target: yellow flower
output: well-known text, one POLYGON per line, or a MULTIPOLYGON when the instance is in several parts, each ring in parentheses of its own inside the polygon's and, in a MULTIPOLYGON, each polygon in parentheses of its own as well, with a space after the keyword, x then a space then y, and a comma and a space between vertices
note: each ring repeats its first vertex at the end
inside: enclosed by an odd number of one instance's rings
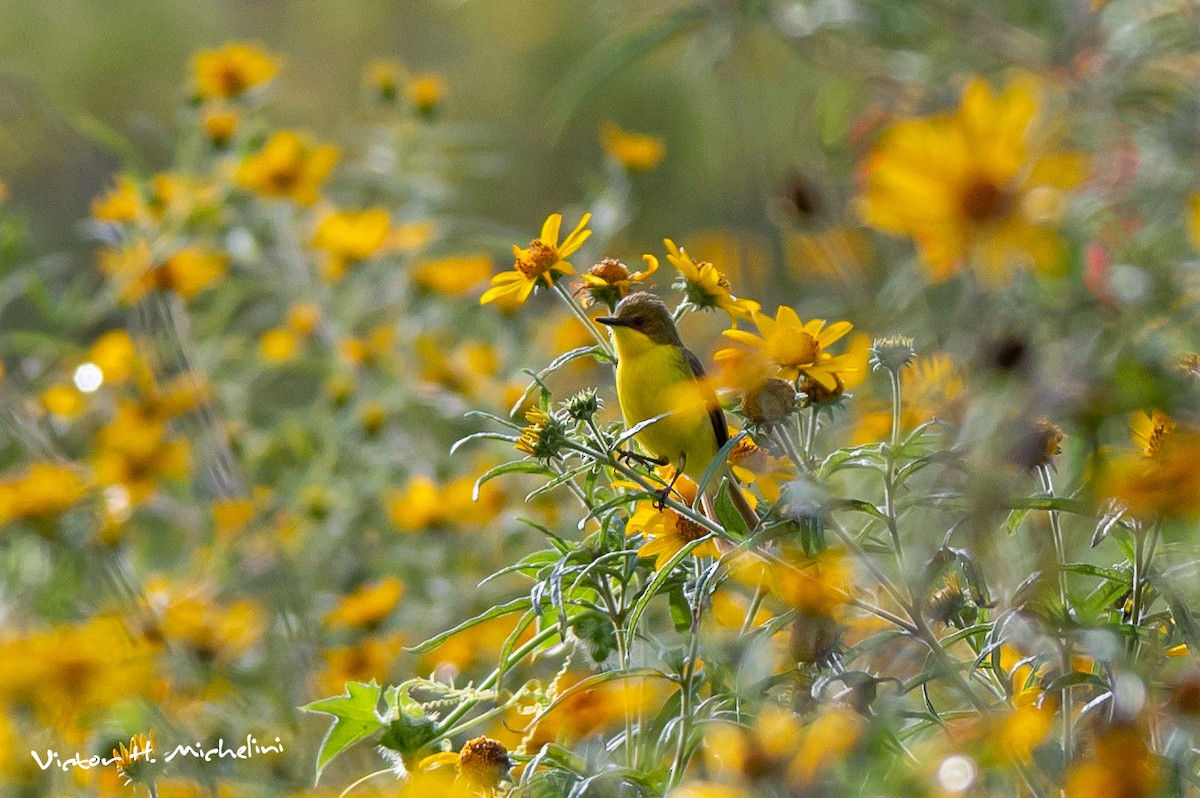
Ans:
POLYGON ((743 483, 757 485, 765 499, 772 502, 778 501, 781 491, 781 484, 791 480, 796 476, 785 458, 776 457, 755 443, 751 437, 747 436, 737 442, 729 454, 728 461, 735 476, 743 483))
POLYGON ((119 300, 127 305, 136 303, 153 290, 173 291, 187 300, 216 282, 226 273, 227 259, 223 253, 212 252, 198 246, 190 246, 179 250, 163 260, 156 260, 149 243, 144 240, 139 240, 130 246, 116 250, 102 250, 99 257, 101 270, 109 277, 117 291, 119 300))
POLYGON ((438 109, 446 92, 446 83, 442 77, 433 73, 422 73, 412 77, 408 83, 407 88, 409 99, 418 113, 428 116, 438 109))
MULTIPOLYGON (((745 345, 775 367, 778 376, 790 380, 798 380, 801 374, 814 380, 828 390, 838 390, 837 374, 850 372, 856 368, 849 355, 833 356, 825 350, 852 330, 850 322, 840 321, 826 326, 826 321, 814 319, 804 324, 792 308, 781 305, 774 318, 754 310, 751 315, 762 337, 735 328, 724 331, 723 336, 745 345)), ((740 357, 737 353, 727 354, 728 350, 723 350, 714 357, 719 361, 740 357)))
POLYGON ((342 694, 346 681, 368 682, 373 679, 386 685, 394 664, 403 651, 404 639, 398 635, 368 638, 353 646, 330 648, 321 653, 326 666, 318 676, 318 688, 324 695, 342 694))
POLYGON ((470 254, 468 255, 453 255, 440 258, 420 260, 414 267, 413 278, 416 285, 433 292, 450 296, 459 296, 464 295, 491 276, 493 268, 493 259, 485 254, 470 254))
POLYGON ((612 310, 620 300, 630 293, 634 284, 646 281, 659 267, 656 259, 648 255, 644 257, 648 267, 645 271, 631 272, 625 264, 615 258, 606 258, 591 267, 588 272, 580 275, 582 281, 575 293, 586 292, 584 302, 585 306, 598 302, 605 304, 612 310))
POLYGON ((283 327, 276 327, 268 330, 262 335, 259 341, 259 353, 263 360, 270 363, 280 363, 285 362, 293 358, 297 352, 301 343, 301 337, 293 330, 283 327))
POLYGON ((202 129, 212 145, 221 150, 228 145, 236 132, 240 119, 240 113, 236 108, 220 105, 211 105, 204 108, 201 112, 200 120, 202 129))
POLYGON ((190 246, 176 252, 165 260, 158 268, 156 281, 159 288, 174 291, 186 300, 212 285, 224 276, 227 266, 227 259, 224 254, 209 251, 197 246, 190 246))
POLYGON ((152 730, 149 734, 138 734, 130 739, 128 746, 123 742, 118 743, 118 748, 112 749, 112 757, 115 761, 114 765, 125 779, 127 783, 146 783, 158 772, 157 761, 159 748, 156 733, 152 730))
POLYGON ((120 223, 134 223, 144 209, 142 196, 136 184, 127 175, 119 175, 115 186, 103 195, 94 199, 91 205, 91 217, 97 221, 120 223))
POLYGON ((404 585, 397 577, 389 576, 376 583, 365 585, 341 599, 335 607, 324 616, 324 623, 328 628, 351 627, 374 628, 392 612, 404 592, 404 585))
POLYGON ((116 329, 102 334, 90 347, 88 359, 102 370, 104 383, 112 385, 123 385, 128 381, 137 366, 137 357, 135 345, 128 332, 122 329, 116 329))
POLYGON ((50 414, 65 419, 70 419, 82 412, 85 406, 85 397, 79 390, 72 385, 64 383, 57 383, 44 391, 41 398, 43 405, 50 414))
MULTIPOLYGON (((626 526, 626 535, 643 534, 645 541, 637 552, 640 557, 655 557, 655 569, 663 568, 678 551, 693 541, 704 537, 710 533, 707 528, 669 508, 657 509, 653 500, 641 501, 626 526)), ((690 506, 696 502, 697 484, 685 475, 679 475, 673 488, 682 504, 690 506)), ((715 540, 708 540, 692 550, 692 557, 716 557, 720 555, 715 540)))
POLYGON ((164 421, 148 408, 124 399, 118 407, 113 419, 98 432, 92 461, 97 481, 102 484, 120 486, 127 491, 130 504, 139 505, 156 489, 160 480, 167 477, 178 478, 185 475, 189 467, 189 457, 187 443, 181 439, 169 439, 164 421))
POLYGON ((387 244, 387 250, 402 254, 408 254, 416 252, 427 246, 434 238, 437 232, 437 225, 431 220, 418 220, 398 223, 394 226, 390 240, 387 244))
POLYGON ((83 499, 87 492, 87 485, 74 469, 67 466, 48 462, 37 462, 31 464, 23 471, 0 478, 0 525, 17 519, 56 515, 68 509, 83 499))
POLYGON ((469 784, 486 791, 491 794, 501 782, 506 780, 513 765, 509 758, 507 749, 498 741, 485 736, 481 736, 465 742, 459 753, 443 752, 425 757, 419 764, 419 770, 425 770, 447 764, 456 764, 459 775, 469 784))
POLYGON ((1153 456, 1148 456, 1148 450, 1115 458, 1101 474, 1097 486, 1097 494, 1115 499, 1133 515, 1144 518, 1159 514, 1188 517, 1200 510, 1200 430, 1178 428, 1168 434, 1159 435, 1153 456))
POLYGON ((608 121, 601 127, 600 138, 605 152, 611 160, 620 165, 630 172, 648 171, 658 165, 665 153, 665 141, 660 136, 627 132, 614 122, 608 121))
POLYGON ((154 682, 154 649, 142 638, 133 636, 118 618, 96 617, 81 623, 58 625, 46 630, 19 631, 10 623, 0 635, 0 705, 22 704, 31 707, 38 720, 73 740, 82 739, 98 719, 97 714, 120 702, 145 695, 154 682))
POLYGON ((200 51, 194 56, 193 67, 198 93, 201 97, 231 99, 236 98, 250 90, 265 84, 275 77, 279 69, 279 59, 268 53, 257 44, 231 42, 218 49, 200 51))
POLYGON ((309 302, 302 302, 292 305, 287 312, 285 326, 298 335, 308 337, 316 330, 321 321, 321 314, 320 309, 316 304, 309 302))
POLYGON ((241 185, 268 198, 288 198, 301 205, 310 205, 316 201, 320 187, 335 165, 339 157, 338 149, 332 145, 315 145, 305 136, 294 131, 283 130, 275 132, 258 152, 247 157, 237 169, 236 178, 241 185))
POLYGON ((959 108, 952 112, 901 122, 885 132, 867 160, 860 212, 867 222, 882 231, 914 237, 933 279, 941 281, 971 262, 978 263, 986 280, 1004 279, 1016 265, 1049 270, 1061 265, 1063 246, 1051 227, 1062 214, 1066 191, 1083 179, 1082 157, 1071 153, 1043 152, 1045 141, 1036 137, 1035 120, 1040 109, 1036 88, 1029 80, 1014 81, 998 96, 983 81, 975 78, 965 88, 959 108))
MULTIPOLYGON (((900 377, 903 400, 901 412, 901 429, 911 429, 935 416, 953 418, 958 415, 966 392, 965 382, 961 371, 945 352, 917 358, 912 365, 901 371, 900 377)), ((884 440, 888 435, 892 421, 889 401, 870 399, 856 404, 858 416, 852 439, 854 446, 884 440)))
POLYGON ((576 227, 559 246, 558 240, 562 218, 561 214, 555 213, 547 217, 539 237, 533 240, 526 250, 513 245, 514 263, 513 270, 492 277, 493 285, 481 296, 480 305, 513 295, 518 302, 524 302, 537 285, 551 286, 559 274, 575 274, 571 265, 565 259, 579 249, 592 232, 585 227, 591 216, 585 213, 576 227))
POLYGON ((1146 457, 1155 457, 1158 453, 1165 438, 1175 430, 1175 422, 1167 415, 1160 410, 1154 409, 1150 413, 1140 412, 1134 416, 1131 422, 1131 438, 1135 446, 1139 448, 1146 457))
POLYGON ((1200 250, 1200 193, 1192 194, 1188 201, 1187 224, 1187 228, 1190 239, 1193 245, 1196 249, 1200 250))
POLYGON ((394 525, 404 531, 422 530, 442 522, 443 518, 439 488, 434 480, 424 475, 418 475, 409 479, 404 488, 389 495, 386 502, 389 517, 394 525))
MULTIPOLYGON (((747 299, 738 299, 732 295, 730 283, 726 275, 709 262, 696 262, 670 239, 663 239, 668 252, 667 259, 681 275, 681 281, 675 285, 681 287, 690 303, 700 309, 717 307, 726 312, 736 322, 736 318, 748 318, 761 307, 757 302, 747 299)), ((652 271, 657 267, 657 258, 646 254, 645 258, 652 271)))
POLYGON ((381 206, 359 211, 337 210, 326 213, 317 225, 312 244, 328 256, 323 270, 327 279, 335 281, 341 277, 349 266, 370 258, 381 251, 389 236, 391 221, 387 210, 381 206))
POLYGON ((364 71, 364 84, 379 101, 387 103, 393 102, 397 97, 400 85, 404 75, 404 69, 400 62, 393 59, 377 59, 368 63, 364 71))
POLYGON ((162 577, 149 580, 147 592, 158 613, 155 631, 165 639, 185 645, 203 659, 233 659, 247 652, 259 642, 267 626, 267 616, 262 606, 255 601, 245 599, 226 604, 219 602, 212 588, 206 583, 173 588, 162 577))

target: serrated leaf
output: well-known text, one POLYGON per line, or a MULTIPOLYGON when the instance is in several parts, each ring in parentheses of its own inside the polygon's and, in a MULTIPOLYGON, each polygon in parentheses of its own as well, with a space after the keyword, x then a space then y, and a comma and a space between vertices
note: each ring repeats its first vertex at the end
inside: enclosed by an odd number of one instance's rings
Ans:
POLYGON ((328 763, 345 750, 379 730, 384 724, 377 712, 381 689, 373 680, 370 684, 358 682, 346 682, 346 694, 316 701, 301 707, 305 711, 328 714, 335 718, 319 748, 316 764, 317 782, 328 763))

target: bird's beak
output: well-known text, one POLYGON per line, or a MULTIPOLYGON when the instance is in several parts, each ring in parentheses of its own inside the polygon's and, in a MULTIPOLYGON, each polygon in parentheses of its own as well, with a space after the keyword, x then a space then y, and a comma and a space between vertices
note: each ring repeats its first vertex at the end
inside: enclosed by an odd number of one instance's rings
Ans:
POLYGON ((617 327, 628 326, 627 323, 618 317, 612 316, 607 316, 603 317, 597 317, 595 320, 600 323, 612 327, 617 327))

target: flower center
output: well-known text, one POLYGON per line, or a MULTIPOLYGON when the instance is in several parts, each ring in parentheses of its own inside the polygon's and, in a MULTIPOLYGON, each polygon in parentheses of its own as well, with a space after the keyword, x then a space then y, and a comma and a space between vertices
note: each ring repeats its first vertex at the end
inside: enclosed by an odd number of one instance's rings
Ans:
POLYGON ((232 64, 227 64, 222 67, 218 73, 217 78, 217 82, 221 87, 222 93, 226 96, 232 97, 238 95, 248 87, 243 70, 237 66, 232 64))
POLYGON ((708 530, 700 524, 682 516, 676 515, 676 529, 681 537, 686 541, 690 542, 701 538, 708 534, 708 530))
POLYGON ((628 281, 631 276, 629 269, 619 260, 612 258, 606 258, 590 268, 589 273, 610 285, 615 285, 628 281))
POLYGON ((1011 204, 1011 198, 1006 190, 987 177, 977 176, 968 183, 960 198, 962 211, 967 218, 974 222, 982 222, 999 217, 1005 214, 1011 204))
POLYGON ((560 261, 559 249, 554 245, 549 245, 538 239, 531 241, 527 256, 518 258, 515 263, 515 268, 527 277, 534 278, 539 277, 547 272, 560 261))
POLYGON ((768 344, 768 352, 773 362, 781 366, 796 367, 815 364, 820 352, 820 345, 816 338, 807 332, 801 331, 791 333, 785 330, 771 338, 768 344))

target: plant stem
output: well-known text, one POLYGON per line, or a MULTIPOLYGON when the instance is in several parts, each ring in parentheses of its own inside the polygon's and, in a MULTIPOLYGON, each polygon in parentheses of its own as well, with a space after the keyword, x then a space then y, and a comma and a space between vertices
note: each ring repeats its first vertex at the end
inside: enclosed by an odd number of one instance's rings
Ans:
POLYGON ((901 386, 898 370, 889 369, 892 400, 892 419, 890 441, 887 451, 886 468, 884 479, 884 511, 897 562, 902 573, 906 569, 899 534, 895 503, 896 475, 896 461, 901 429, 901 386))
MULTIPOLYGON (((1065 566, 1065 548, 1060 519, 1057 511, 1048 511, 1054 547, 1059 595, 1062 606, 1064 630, 1063 645, 1061 653, 1064 673, 1073 670, 1071 645, 1066 635, 1066 626, 1070 623, 1071 615, 1065 566)), ((1073 745, 1073 698, 1068 685, 1062 690, 1062 719, 1061 742, 1065 760, 1071 760, 1073 745)), ((1037 468, 1041 489, 1048 498, 1054 498, 1054 486, 1049 464, 1041 464, 1037 468)))
POLYGON ((610 361, 615 361, 615 356, 610 343, 605 336, 601 334, 593 322, 576 300, 560 281, 554 284, 554 289, 563 300, 571 312, 587 329, 610 361))

